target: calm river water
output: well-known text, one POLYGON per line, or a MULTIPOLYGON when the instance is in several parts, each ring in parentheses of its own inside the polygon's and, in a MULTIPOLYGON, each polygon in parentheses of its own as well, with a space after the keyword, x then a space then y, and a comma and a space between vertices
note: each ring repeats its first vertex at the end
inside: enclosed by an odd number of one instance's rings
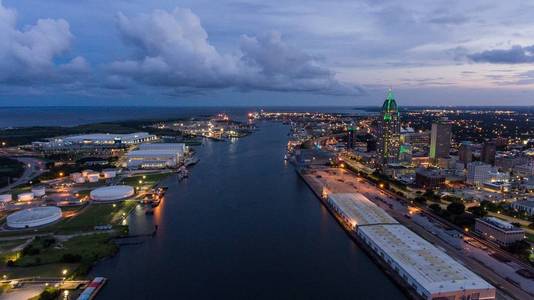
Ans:
POLYGON ((143 244, 122 247, 118 255, 99 264, 93 270, 93 275, 109 277, 110 281, 96 299, 337 299, 405 299, 404 295, 345 233, 296 173, 293 167, 285 164, 283 158, 287 141, 288 127, 278 123, 265 122, 259 124, 259 130, 250 136, 233 142, 206 142, 197 148, 201 162, 193 167, 189 178, 179 183, 173 176, 165 182, 169 187, 165 201, 157 208, 154 216, 146 216, 140 208, 129 219, 132 233, 149 232, 154 224, 160 225, 156 238, 147 238, 143 244))

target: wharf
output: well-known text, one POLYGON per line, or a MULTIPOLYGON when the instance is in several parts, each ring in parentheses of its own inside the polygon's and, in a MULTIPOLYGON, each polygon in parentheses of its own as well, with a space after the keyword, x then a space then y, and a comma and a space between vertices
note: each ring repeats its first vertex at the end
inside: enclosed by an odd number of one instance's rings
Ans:
POLYGON ((392 281, 400 287, 404 294, 412 299, 422 299, 420 295, 416 293, 411 286, 410 286, 387 264, 365 243, 360 238, 355 231, 351 229, 351 225, 343 220, 340 215, 337 214, 328 203, 323 196, 323 186, 312 180, 310 180, 310 177, 303 173, 302 169, 296 168, 296 171, 317 197, 329 212, 338 222, 343 228, 348 235, 360 248, 364 250, 367 254, 384 272, 392 281))

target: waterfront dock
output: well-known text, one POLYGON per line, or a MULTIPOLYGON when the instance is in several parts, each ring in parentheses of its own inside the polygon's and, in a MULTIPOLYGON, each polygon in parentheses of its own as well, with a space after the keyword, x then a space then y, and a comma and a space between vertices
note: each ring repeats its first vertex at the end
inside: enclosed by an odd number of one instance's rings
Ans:
POLYGON ((489 299, 495 299, 496 289, 471 271, 450 257, 441 249, 437 248, 395 220, 384 210, 362 195, 370 190, 364 191, 364 185, 360 178, 343 169, 316 167, 297 171, 302 178, 355 242, 377 263, 394 282, 401 286, 407 295, 415 299, 432 299, 438 297, 452 297, 477 295, 489 299))

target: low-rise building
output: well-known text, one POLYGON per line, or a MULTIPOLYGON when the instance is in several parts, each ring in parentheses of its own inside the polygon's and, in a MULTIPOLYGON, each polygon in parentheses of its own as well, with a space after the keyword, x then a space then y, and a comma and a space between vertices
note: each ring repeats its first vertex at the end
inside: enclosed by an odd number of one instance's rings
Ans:
POLYGON ((521 165, 518 165, 513 168, 513 172, 515 176, 523 177, 527 177, 534 176, 534 162, 529 162, 529 163, 521 165))
POLYGON ((521 200, 513 202, 511 205, 512 208, 518 211, 524 212, 528 214, 530 216, 534 215, 534 198, 532 198, 525 200, 521 200))
POLYGON ((523 240, 525 236, 524 230, 513 225, 509 223, 494 217, 485 217, 476 219, 475 226, 475 232, 487 239, 492 241, 500 245, 507 246, 517 241, 523 240))
POLYGON ((443 173, 436 169, 432 169, 418 168, 416 172, 415 180, 416 186, 420 188, 431 189, 439 187, 445 184, 446 177, 443 173))
POLYGON ((477 275, 425 240, 405 227, 400 225, 381 225, 361 226, 357 233, 365 243, 409 285, 424 299, 495 299, 495 288, 477 275))
POLYGON ((492 166, 488 164, 478 161, 472 162, 467 165, 467 170, 466 183, 473 185, 480 185, 490 180, 490 171, 492 170, 492 166))
POLYGON ((150 169, 173 168, 177 167, 183 159, 186 149, 185 143, 162 143, 160 144, 144 144, 140 145, 138 150, 131 151, 125 156, 127 157, 126 166, 132 169, 150 169))

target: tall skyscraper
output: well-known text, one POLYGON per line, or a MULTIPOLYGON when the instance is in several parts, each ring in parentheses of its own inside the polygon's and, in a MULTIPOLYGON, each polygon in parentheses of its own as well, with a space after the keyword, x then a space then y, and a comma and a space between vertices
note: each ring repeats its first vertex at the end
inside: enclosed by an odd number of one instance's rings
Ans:
POLYGON ((382 107, 382 110, 378 125, 377 136, 378 143, 377 148, 377 163, 383 168, 389 163, 397 162, 399 157, 400 143, 400 118, 397 105, 393 93, 390 89, 382 107))
POLYGON ((466 167, 468 163, 470 163, 472 160, 472 146, 470 142, 466 141, 462 142, 459 148, 458 154, 459 158, 459 162, 460 161, 464 163, 464 167, 466 167))
POLYGON ((431 133, 430 156, 431 160, 435 161, 440 158, 448 158, 451 146, 452 128, 452 124, 445 118, 444 118, 437 121, 432 124, 431 133))
POLYGON ((496 150, 496 145, 495 141, 486 141, 483 145, 481 153, 481 161, 485 162, 485 163, 493 165, 495 164, 496 150))
POLYGON ((356 129, 352 123, 348 130, 347 143, 347 148, 349 149, 353 149, 355 148, 356 138, 356 133, 357 133, 356 129))

